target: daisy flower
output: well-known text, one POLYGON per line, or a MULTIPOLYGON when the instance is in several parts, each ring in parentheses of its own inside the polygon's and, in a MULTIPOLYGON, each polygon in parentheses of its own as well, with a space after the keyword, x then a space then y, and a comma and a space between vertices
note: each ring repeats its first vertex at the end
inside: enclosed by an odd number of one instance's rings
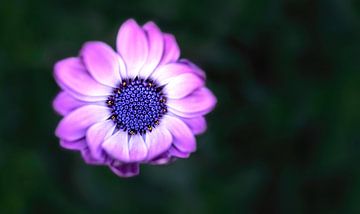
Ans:
POLYGON ((134 19, 128 19, 119 29, 116 41, 116 52, 108 44, 98 41, 86 42, 80 50, 79 56, 64 59, 56 63, 54 67, 54 78, 62 90, 56 97, 53 103, 54 109, 63 117, 56 129, 56 135, 60 140, 60 144, 63 148, 80 151, 85 163, 108 166, 113 172, 122 177, 130 177, 139 174, 139 164, 166 164, 178 158, 188 158, 190 154, 196 150, 196 142, 195 135, 203 133, 206 129, 206 122, 204 115, 210 112, 216 104, 216 99, 212 92, 205 86, 205 72, 186 59, 179 59, 180 51, 174 36, 170 34, 162 32, 154 22, 148 22, 141 27, 134 19))

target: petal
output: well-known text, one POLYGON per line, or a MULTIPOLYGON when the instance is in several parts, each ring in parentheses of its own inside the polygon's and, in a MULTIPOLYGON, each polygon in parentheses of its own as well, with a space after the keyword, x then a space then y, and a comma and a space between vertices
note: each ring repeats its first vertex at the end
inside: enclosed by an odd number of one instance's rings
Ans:
POLYGON ((179 151, 176 147, 172 146, 169 150, 168 154, 172 157, 181 158, 187 158, 191 155, 190 154, 189 152, 183 152, 179 151))
POLYGON ((166 33, 165 35, 164 33, 164 44, 165 42, 164 49, 164 53, 161 61, 160 64, 167 64, 172 62, 176 62, 179 58, 180 54, 180 50, 175 38, 172 34, 170 34, 166 33))
POLYGON ((196 75, 191 73, 186 73, 173 77, 169 82, 164 88, 164 92, 165 92, 168 98, 177 99, 179 99, 185 97, 198 88, 203 86, 205 82, 196 75))
POLYGON ((107 162, 106 158, 98 159, 93 156, 89 148, 87 147, 82 150, 81 149, 81 154, 85 162, 85 163, 93 165, 103 165, 107 164, 107 162))
POLYGON ((121 56, 117 54, 118 61, 119 65, 119 70, 121 79, 124 80, 122 79, 127 79, 128 77, 125 63, 121 56))
POLYGON ((139 174, 139 164, 137 163, 133 163, 129 164, 121 163, 117 161, 110 165, 110 169, 117 175, 121 177, 130 177, 135 176, 139 174))
POLYGON ((115 87, 121 82, 120 73, 120 67, 117 54, 113 50, 110 46, 102 42, 86 42, 83 47, 80 54, 83 58, 85 65, 90 73, 96 81, 103 84, 108 86, 115 87))
POLYGON ((104 152, 101 146, 102 143, 109 137, 110 137, 115 129, 115 125, 113 121, 111 120, 107 120, 95 124, 93 125, 87 130, 86 137, 88 144, 91 153, 95 158, 100 159, 104 158, 104 152))
POLYGON ((189 127, 195 135, 201 134, 205 132, 207 128, 206 119, 202 116, 199 117, 189 118, 181 118, 189 127))
POLYGON ((58 111, 58 113, 63 116, 66 115, 75 109, 88 103, 76 99, 71 96, 66 92, 65 91, 61 91, 56 97, 53 102, 53 107, 57 113, 58 111))
POLYGON ((148 155, 147 160, 151 160, 155 158, 169 149, 172 143, 172 136, 168 130, 163 126, 161 125, 155 128, 154 128, 152 132, 146 134, 145 141, 146 144, 148 148, 148 155))
POLYGON ((116 43, 118 53, 119 53, 125 62, 126 68, 127 66, 127 71, 128 77, 134 78, 138 75, 140 70, 146 62, 148 55, 149 50, 148 49, 148 44, 145 32, 143 30, 133 19, 129 19, 120 27, 117 38, 117 45, 116 43))
POLYGON ((178 118, 172 116, 166 115, 164 115, 163 123, 168 129, 171 133, 173 137, 173 144, 176 148, 182 152, 194 152, 196 149, 196 141, 194 135, 186 124, 178 118))
POLYGON ((151 78, 159 83, 159 85, 164 85, 170 82, 172 78, 185 73, 190 73, 192 72, 192 68, 182 63, 171 63, 159 67, 152 73, 151 78))
POLYGON ((129 162, 129 140, 128 133, 121 130, 119 130, 110 137, 104 141, 103 145, 102 143, 102 148, 113 158, 123 162, 129 162))
POLYGON ((159 63, 162 57, 164 49, 164 40, 162 32, 160 30, 156 24, 152 22, 147 22, 143 27, 147 35, 149 47, 149 53, 147 59, 147 60, 144 66, 141 70, 139 76, 143 77, 145 79, 149 77, 151 73, 152 73, 159 63))
POLYGON ((74 91, 63 84, 59 82, 58 81, 58 85, 65 91, 70 95, 76 99, 78 99, 78 100, 93 104, 94 103, 105 103, 105 100, 106 102, 108 96, 110 96, 111 93, 109 91, 108 95, 97 96, 89 96, 80 94, 74 91))
POLYGON ((129 142, 129 162, 139 162, 145 160, 146 156, 147 158, 148 150, 144 141, 141 135, 136 134, 136 135, 131 136, 129 142))
POLYGON ((72 95, 82 100, 88 101, 101 100, 108 96, 112 94, 112 88, 101 84, 94 80, 87 71, 80 59, 75 57, 71 58, 68 58, 60 61, 55 64, 54 69, 54 73, 55 79, 59 85, 61 87, 72 95))
POLYGON ((181 59, 178 61, 187 65, 193 69, 193 72, 201 78, 205 80, 206 79, 206 75, 204 71, 199 67, 190 61, 186 59, 181 59))
POLYGON ((81 151, 82 150, 87 147, 86 140, 84 139, 82 139, 74 141, 68 141, 60 139, 60 146, 66 149, 73 150, 81 151))
POLYGON ((69 114, 61 120, 56 130, 56 136, 64 140, 69 141, 74 141, 84 137, 87 130, 90 126, 105 119, 109 117, 110 115, 109 109, 106 107, 94 105, 86 105, 79 108, 69 114))
POLYGON ((169 111, 170 111, 182 117, 186 117, 187 118, 192 117, 201 116, 208 113, 214 108, 217 101, 215 97, 210 90, 204 87, 203 87, 199 89, 198 89, 187 97, 180 99, 168 99, 167 104, 168 108, 169 106, 169 111))
POLYGON ((147 163, 154 165, 165 165, 173 162, 177 159, 173 157, 171 157, 167 154, 162 156, 161 156, 153 160, 152 160, 149 162, 147 163))

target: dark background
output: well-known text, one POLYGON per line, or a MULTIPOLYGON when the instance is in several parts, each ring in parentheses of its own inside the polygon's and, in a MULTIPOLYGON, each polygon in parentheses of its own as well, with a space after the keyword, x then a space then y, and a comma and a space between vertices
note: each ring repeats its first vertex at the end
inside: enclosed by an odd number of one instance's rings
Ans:
POLYGON ((29 0, 1 0, 0 7, 0 213, 243 213, 291 213, 360 213, 360 5, 360 1, 340 0, 238 0, 204 1, 184 0, 162 1, 151 0, 131 1, 67 0, 63 1, 29 0), (78 154, 60 148, 53 132, 60 118, 51 108, 52 99, 59 90, 52 77, 52 66, 59 59, 76 55, 84 42, 90 40, 102 40, 114 46, 118 27, 131 16, 142 24, 152 19, 165 31, 175 34, 182 50, 182 57, 190 59, 206 70, 209 86, 218 98, 217 109, 207 116, 209 126, 207 132, 198 138, 198 151, 186 160, 180 160, 169 166, 141 166, 141 176, 129 179, 118 178, 106 168, 86 165, 78 154))

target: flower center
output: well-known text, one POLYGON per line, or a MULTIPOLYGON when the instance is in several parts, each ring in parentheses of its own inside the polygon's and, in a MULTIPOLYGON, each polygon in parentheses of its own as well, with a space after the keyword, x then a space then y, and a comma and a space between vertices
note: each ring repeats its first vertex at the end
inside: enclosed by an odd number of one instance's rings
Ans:
POLYGON ((144 80, 136 77, 135 79, 128 79, 123 81, 119 87, 114 90, 114 94, 110 96, 106 102, 108 106, 112 109, 112 115, 110 118, 116 124, 117 128, 126 131, 131 135, 147 133, 145 131, 150 131, 158 125, 162 116, 167 112, 166 99, 162 92, 162 87, 157 87, 153 81, 148 79, 144 80))

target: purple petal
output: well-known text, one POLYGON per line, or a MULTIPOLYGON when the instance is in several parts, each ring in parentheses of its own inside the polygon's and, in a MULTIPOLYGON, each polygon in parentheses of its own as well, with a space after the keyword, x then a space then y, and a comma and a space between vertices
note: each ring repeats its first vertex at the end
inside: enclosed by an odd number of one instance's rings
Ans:
POLYGON ((135 176, 139 174, 139 164, 137 163, 132 163, 128 164, 124 163, 121 163, 117 161, 110 165, 110 169, 117 175, 121 177, 130 177, 135 176))
POLYGON ((86 67, 95 80, 102 84, 112 87, 116 87, 121 81, 119 68, 120 68, 117 54, 113 50, 110 46, 102 42, 86 42, 83 47, 80 54, 83 58, 86 67))
POLYGON ((93 125, 87 130, 86 137, 91 154, 97 159, 105 158, 104 157, 104 152, 101 146, 102 143, 109 137, 110 137, 115 129, 115 125, 113 121, 111 120, 107 120, 95 124, 93 125))
POLYGON ((164 33, 164 44, 165 42, 164 53, 162 59, 160 63, 161 65, 170 63, 175 62, 179 59, 180 54, 180 50, 175 38, 172 34, 170 34, 166 33, 165 35, 164 33))
POLYGON ((164 119, 163 120, 164 126, 166 126, 171 133, 173 137, 173 145, 182 152, 194 152, 196 149, 196 141, 194 135, 186 124, 178 118, 172 116, 166 115, 164 115, 164 119))
POLYGON ((191 73, 186 73, 174 77, 173 79, 172 77, 170 82, 164 87, 164 91, 166 94, 168 98, 175 99, 179 99, 185 97, 198 88, 203 86, 205 82, 196 75, 191 73))
POLYGON ((192 71, 192 68, 182 63, 171 63, 161 66, 160 66, 152 73, 151 78, 155 80, 160 84, 158 85, 164 85, 169 83, 172 79, 172 78, 182 74, 189 73, 193 72, 192 71))
POLYGON ((155 158, 169 149, 172 143, 172 136, 168 130, 163 126, 161 125, 155 128, 154 128, 152 132, 146 134, 145 141, 146 144, 148 148, 148 155, 147 160, 151 160, 155 158))
POLYGON ((171 157, 167 154, 163 156, 161 156, 155 159, 150 161, 151 162, 146 162, 153 165, 165 165, 170 163, 176 160, 176 158, 172 157, 171 157))
POLYGON ((200 116, 204 115, 208 113, 214 108, 217 101, 215 97, 210 90, 205 87, 201 87, 203 88, 198 89, 188 96, 184 98, 180 99, 168 99, 167 104, 169 108, 169 111, 182 117, 188 118, 200 116))
POLYGON ((103 99, 104 96, 109 96, 112 92, 112 88, 101 84, 94 80, 86 70, 86 69, 82 63, 79 58, 73 58, 68 58, 60 61, 56 64, 54 68, 54 72, 55 78, 59 85, 62 87, 72 95, 78 95, 77 97, 81 98, 86 101, 91 101, 103 99))
POLYGON ((60 139, 60 146, 66 149, 80 151, 87 147, 86 140, 84 139, 82 139, 74 141, 67 141, 60 139))
POLYGON ((119 65, 119 70, 121 79, 127 79, 128 77, 125 63, 121 56, 118 54, 117 53, 117 57, 119 65))
POLYGON ((204 80, 206 79, 206 75, 204 71, 199 67, 190 61, 186 59, 181 59, 178 61, 187 65, 192 68, 194 73, 204 80))
POLYGON ((168 154, 173 157, 180 158, 187 158, 191 155, 190 154, 189 152, 185 152, 179 151, 176 147, 172 146, 169 150, 168 154))
POLYGON ((160 30, 156 24, 152 22, 147 22, 143 27, 147 35, 149 46, 149 52, 146 63, 140 72, 140 76, 146 79, 147 78, 149 77, 151 73, 152 73, 159 63, 162 57, 164 49, 164 40, 162 32, 160 30))
POLYGON ((63 84, 59 82, 58 83, 59 87, 68 93, 70 95, 76 99, 78 99, 78 100, 93 104, 98 103, 106 103, 104 102, 108 99, 106 98, 112 93, 110 92, 109 91, 108 95, 96 96, 89 96, 80 94, 74 91, 63 84))
POLYGON ((107 119, 110 115, 109 109, 106 107, 94 105, 86 105, 79 108, 69 114, 62 119, 56 129, 56 136, 64 140, 69 141, 74 141, 84 137, 87 130, 90 126, 94 124, 103 120, 107 119))
POLYGON ((205 118, 202 116, 198 117, 190 118, 181 118, 190 128, 195 135, 201 134, 205 132, 207 128, 207 126, 205 118))
POLYGON ((180 118, 192 118, 202 116, 203 116, 207 113, 201 112, 194 112, 188 113, 190 112, 185 112, 179 111, 170 107, 167 108, 168 112, 180 118))
POLYGON ((120 27, 117 38, 117 45, 116 43, 118 53, 120 54, 125 62, 126 68, 127 66, 127 71, 128 77, 133 77, 137 76, 140 70, 146 62, 148 55, 149 50, 148 44, 145 32, 143 30, 133 19, 129 19, 120 27))
POLYGON ((58 113, 63 116, 66 115, 75 109, 88 103, 81 101, 74 98, 66 92, 65 91, 61 91, 56 97, 53 102, 53 107, 57 113, 58 111, 58 113))
POLYGON ((129 154, 129 140, 128 133, 121 130, 120 130, 116 132, 115 132, 112 136, 105 140, 103 144, 102 143, 102 148, 113 158, 123 162, 129 162, 130 159, 129 154))
POLYGON ((134 135, 130 137, 129 144, 129 153, 130 159, 129 157, 129 162, 140 162, 146 159, 148 153, 148 149, 141 135, 134 135))
POLYGON ((107 160, 103 158, 102 159, 98 159, 93 156, 89 148, 87 147, 82 150, 81 149, 81 154, 85 162, 85 163, 93 165, 103 165, 107 164, 107 160))

